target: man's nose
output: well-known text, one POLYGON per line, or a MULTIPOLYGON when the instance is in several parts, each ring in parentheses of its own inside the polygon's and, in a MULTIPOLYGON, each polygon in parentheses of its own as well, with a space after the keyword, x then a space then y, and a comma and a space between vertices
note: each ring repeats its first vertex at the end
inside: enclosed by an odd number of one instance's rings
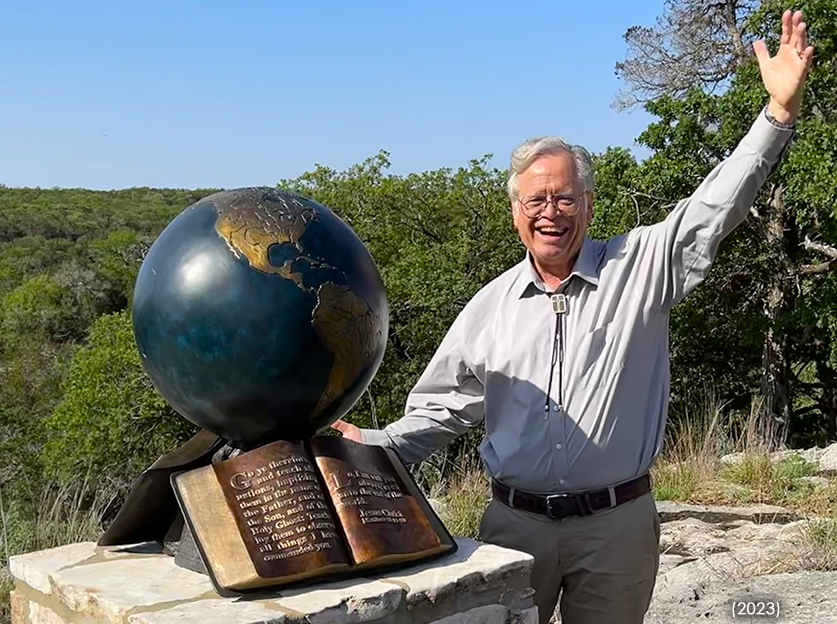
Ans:
POLYGON ((549 219, 553 219, 560 215, 560 211, 558 208, 558 203, 556 198, 552 197, 548 197, 547 202, 542 211, 540 216, 545 217, 549 219))

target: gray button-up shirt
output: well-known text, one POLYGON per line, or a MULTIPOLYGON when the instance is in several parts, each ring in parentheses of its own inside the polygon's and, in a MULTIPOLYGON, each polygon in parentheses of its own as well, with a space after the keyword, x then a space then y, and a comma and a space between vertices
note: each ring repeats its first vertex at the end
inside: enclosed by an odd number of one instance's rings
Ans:
POLYGON ((557 492, 592 489, 618 484, 647 472, 661 451, 669 396, 669 313, 707 274, 722 239, 744 220, 758 190, 775 165, 793 131, 775 127, 762 114, 729 158, 716 167, 690 198, 681 201, 662 223, 638 228, 603 243, 586 238, 571 275, 559 288, 563 303, 546 293, 528 257, 484 287, 462 310, 408 398, 404 417, 380 431, 363 429, 363 442, 393 447, 407 463, 416 463, 483 420, 487 431, 480 450, 489 474, 510 486, 534 492, 557 492))

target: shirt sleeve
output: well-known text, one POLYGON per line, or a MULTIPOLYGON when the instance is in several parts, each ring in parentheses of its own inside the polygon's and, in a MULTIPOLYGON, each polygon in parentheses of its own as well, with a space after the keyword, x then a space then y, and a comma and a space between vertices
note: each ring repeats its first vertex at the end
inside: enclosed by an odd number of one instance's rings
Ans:
POLYGON ((719 244, 736 227, 743 222, 759 190, 780 159, 794 131, 772 124, 763 112, 730 156, 716 167, 689 198, 680 201, 664 221, 645 229, 643 245, 647 245, 647 268, 656 286, 655 299, 665 310, 679 302, 704 280, 716 256, 719 244))
POLYGON ((484 418, 484 388, 469 361, 463 341, 463 331, 467 325, 461 313, 452 326, 407 399, 404 417, 380 430, 362 429, 363 443, 388 447, 396 451, 405 463, 412 464, 419 462, 469 429, 480 424, 484 418))

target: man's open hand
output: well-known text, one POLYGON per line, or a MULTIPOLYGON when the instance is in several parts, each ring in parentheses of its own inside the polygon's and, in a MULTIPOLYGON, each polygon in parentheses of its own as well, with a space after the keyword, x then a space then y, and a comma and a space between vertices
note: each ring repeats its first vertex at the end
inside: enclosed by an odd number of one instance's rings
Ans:
POLYGON ((763 82, 770 96, 769 110, 776 120, 783 123, 794 123, 800 111, 805 80, 813 59, 814 47, 807 45, 807 25, 802 20, 802 11, 797 11, 792 14, 787 10, 782 17, 782 31, 780 45, 776 55, 771 58, 763 40, 754 41, 753 47, 758 61, 763 82))
POLYGON ((362 443, 362 434, 360 428, 342 420, 338 420, 331 425, 332 428, 340 432, 343 436, 343 437, 355 442, 362 443))

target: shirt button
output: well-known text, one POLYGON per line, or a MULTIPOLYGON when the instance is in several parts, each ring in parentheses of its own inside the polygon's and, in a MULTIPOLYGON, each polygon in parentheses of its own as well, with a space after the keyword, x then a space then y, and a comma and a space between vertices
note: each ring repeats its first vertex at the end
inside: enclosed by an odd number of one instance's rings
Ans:
POLYGON ((563 485, 565 482, 565 480, 564 479, 560 479, 559 482, 559 484, 563 485))
POLYGON ((560 410, 559 406, 555 405, 553 409, 556 413, 557 412, 560 410))
POLYGON ((561 445, 560 443, 556 445, 556 449, 561 450, 562 448, 562 443, 561 445))

